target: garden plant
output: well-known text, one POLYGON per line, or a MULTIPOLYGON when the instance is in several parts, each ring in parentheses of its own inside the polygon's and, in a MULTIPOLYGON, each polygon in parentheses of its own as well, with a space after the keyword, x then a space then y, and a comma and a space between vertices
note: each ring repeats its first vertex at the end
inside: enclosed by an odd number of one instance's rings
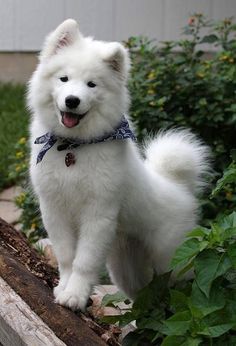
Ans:
POLYGON ((15 181, 10 179, 8 175, 9 169, 9 164, 13 161, 14 150, 15 144, 19 138, 25 136, 27 132, 28 120, 28 115, 26 111, 24 106, 25 102, 25 87, 21 85, 15 85, 3 83, 0 83, 0 119, 1 123, 0 128, 0 146, 1 150, 0 155, 0 191, 5 187, 9 186, 15 181))

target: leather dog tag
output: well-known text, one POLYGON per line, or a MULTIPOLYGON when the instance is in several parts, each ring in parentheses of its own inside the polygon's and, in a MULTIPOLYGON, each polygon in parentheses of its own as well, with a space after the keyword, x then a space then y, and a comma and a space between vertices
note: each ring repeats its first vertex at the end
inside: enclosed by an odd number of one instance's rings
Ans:
POLYGON ((66 154, 65 159, 65 165, 68 167, 76 162, 75 157, 73 153, 70 152, 66 154))

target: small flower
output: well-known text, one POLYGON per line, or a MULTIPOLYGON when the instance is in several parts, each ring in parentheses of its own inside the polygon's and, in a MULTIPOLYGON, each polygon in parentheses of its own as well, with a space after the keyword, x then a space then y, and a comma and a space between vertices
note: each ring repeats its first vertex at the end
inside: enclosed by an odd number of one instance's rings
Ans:
POLYGON ((234 59, 232 58, 230 58, 229 61, 230 63, 234 63, 234 59))
POLYGON ((224 23, 226 26, 233 24, 232 23, 232 19, 230 18, 225 18, 224 23))
POLYGON ((150 95, 154 95, 156 93, 154 89, 148 89, 147 93, 150 95))
POLYGON ((209 70, 210 66, 211 68, 211 63, 208 61, 204 61, 203 64, 204 64, 204 68, 205 70, 209 70))
POLYGON ((26 143, 26 139, 27 138, 24 137, 20 138, 21 139, 17 142, 22 145, 26 143))
POLYGON ((35 230, 37 226, 37 224, 36 223, 32 223, 31 226, 31 230, 35 230))
POLYGON ((203 78, 205 77, 205 74, 201 72, 198 72, 196 75, 198 76, 196 77, 203 78))
POLYGON ((17 152, 16 153, 16 157, 19 158, 23 158, 24 157, 24 153, 21 151, 17 152))
POLYGON ((226 197, 228 200, 232 200, 233 195, 232 192, 228 191, 227 193, 226 191, 226 197))
POLYGON ((151 106, 155 106, 156 105, 154 101, 150 101, 149 104, 151 106))
POLYGON ((195 23, 196 18, 193 16, 191 16, 188 20, 188 24, 189 26, 193 26, 195 23))
POLYGON ((148 80, 151 80, 155 78, 156 76, 155 71, 153 70, 148 74, 148 78, 147 76, 148 80))
POLYGON ((229 56, 228 58, 228 55, 222 55, 219 59, 219 60, 224 61, 228 60, 229 56))
POLYGON ((16 197, 16 202, 21 205, 23 204, 26 198, 26 194, 22 192, 19 196, 16 197))
POLYGON ((18 164, 15 168, 15 171, 18 172, 21 170, 21 166, 19 165, 18 164))

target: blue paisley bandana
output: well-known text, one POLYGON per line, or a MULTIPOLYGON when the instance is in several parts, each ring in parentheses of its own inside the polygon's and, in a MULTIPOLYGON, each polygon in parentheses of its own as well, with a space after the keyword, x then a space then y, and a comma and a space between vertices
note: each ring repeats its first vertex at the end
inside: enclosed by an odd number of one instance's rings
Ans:
POLYGON ((57 150, 59 151, 76 148, 82 145, 92 144, 104 142, 108 141, 117 140, 131 139, 135 142, 136 138, 129 126, 128 120, 123 116, 121 121, 117 128, 111 133, 102 137, 95 138, 88 141, 76 139, 65 138, 57 136, 49 132, 39 137, 35 140, 34 144, 44 144, 39 153, 37 157, 37 164, 42 161, 43 158, 47 151, 53 147, 58 140, 62 141, 60 145, 58 145, 57 150))

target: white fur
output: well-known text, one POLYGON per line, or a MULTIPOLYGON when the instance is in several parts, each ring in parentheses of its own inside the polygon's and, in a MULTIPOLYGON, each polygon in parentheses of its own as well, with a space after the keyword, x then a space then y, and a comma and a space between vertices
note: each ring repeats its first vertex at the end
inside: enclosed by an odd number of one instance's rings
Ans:
POLYGON ((50 131, 60 136, 87 139, 103 135, 116 127, 122 116, 128 111, 129 99, 126 85, 129 67, 128 53, 120 43, 106 43, 83 37, 79 32, 77 23, 70 19, 61 24, 47 39, 40 57, 40 62, 29 84, 28 103, 32 112, 31 133, 31 158, 30 171, 32 183, 39 200, 43 221, 50 237, 59 263, 60 281, 54 292, 58 303, 74 309, 84 309, 92 287, 96 282, 100 268, 106 261, 112 280, 131 297, 152 278, 153 269, 159 272, 167 270, 170 259, 185 233, 195 225, 198 204, 192 191, 201 180, 201 175, 206 169, 206 149, 190 133, 178 131, 170 132, 152 140, 147 146, 144 160, 139 152, 137 145, 130 140, 108 142, 81 146, 73 151, 76 158, 76 163, 67 168, 64 162, 66 151, 57 151, 57 145, 50 149, 40 163, 36 165, 36 159, 41 146, 34 144, 34 139, 50 131), (89 112, 78 125, 72 128, 66 128, 61 122, 60 110, 66 111, 65 97, 72 94, 80 98, 78 113, 89 112), (69 82, 62 83, 59 78, 65 75, 69 77, 69 82), (94 89, 87 86, 87 81, 93 81, 97 85, 94 89))

